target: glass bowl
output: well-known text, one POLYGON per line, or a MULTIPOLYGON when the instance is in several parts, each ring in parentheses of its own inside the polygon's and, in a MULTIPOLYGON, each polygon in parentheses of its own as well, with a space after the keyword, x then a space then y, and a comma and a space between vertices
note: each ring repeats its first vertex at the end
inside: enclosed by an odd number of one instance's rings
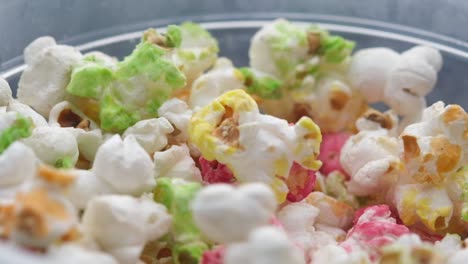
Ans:
MULTIPOLYGON (((166 25, 180 23, 184 21, 192 21, 200 23, 206 28, 218 39, 220 48, 220 55, 230 58, 236 66, 248 66, 248 50, 251 37, 261 26, 277 18, 286 18, 297 23, 316 23, 336 34, 341 35, 357 43, 355 50, 370 47, 384 46, 400 51, 405 50, 415 45, 429 45, 439 49, 443 56, 444 62, 436 87, 427 97, 428 105, 442 99, 444 102, 460 104, 466 109, 468 105, 468 78, 464 75, 468 73, 468 43, 446 36, 423 30, 380 21, 344 16, 294 13, 289 12, 285 13, 258 13, 186 16, 179 16, 172 19, 168 18, 108 28, 77 35, 58 42, 75 46, 83 52, 98 50, 120 58, 127 56, 138 42, 142 31, 150 27, 154 27, 162 31, 166 25)), ((19 54, 0 64, 0 75, 8 81, 15 92, 18 80, 24 67, 22 56, 19 54)))

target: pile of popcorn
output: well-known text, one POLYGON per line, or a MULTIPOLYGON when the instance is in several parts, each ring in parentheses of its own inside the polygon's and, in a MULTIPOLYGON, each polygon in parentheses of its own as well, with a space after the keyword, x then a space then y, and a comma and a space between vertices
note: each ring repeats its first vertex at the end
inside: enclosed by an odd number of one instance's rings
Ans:
POLYGON ((249 51, 250 66, 238 68, 227 58, 218 57, 218 43, 208 31, 193 22, 169 26, 164 33, 149 28, 130 55, 121 60, 97 51, 84 54, 72 47, 58 44, 50 37, 37 38, 23 51, 26 67, 19 81, 16 99, 6 80, 0 80, 0 263, 193 264, 202 264, 441 263, 468 263, 468 180, 468 115, 461 106, 437 102, 428 106, 424 97, 434 88, 442 62, 442 55, 432 47, 418 46, 401 53, 385 48, 362 49, 353 53, 354 43, 314 25, 305 27, 280 19, 263 26, 253 37, 249 51), (382 113, 370 106, 381 102, 390 109, 382 113))

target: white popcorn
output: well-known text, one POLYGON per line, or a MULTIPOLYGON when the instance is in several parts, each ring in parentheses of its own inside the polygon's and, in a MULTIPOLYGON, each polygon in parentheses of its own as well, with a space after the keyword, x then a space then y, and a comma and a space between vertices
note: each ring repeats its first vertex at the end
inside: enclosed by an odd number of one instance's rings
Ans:
POLYGON ((298 202, 289 204, 281 209, 278 213, 278 220, 281 222, 292 241, 296 244, 301 247, 304 252, 304 256, 307 258, 320 248, 329 244, 337 244, 336 237, 345 237, 345 232, 336 228, 332 228, 324 225, 319 225, 321 230, 316 229, 316 224, 321 211, 317 208, 305 202, 298 202))
POLYGON ((168 149, 164 151, 159 152, 155 152, 153 156, 155 173, 155 178, 161 177, 180 178, 186 180, 191 181, 202 182, 200 170, 196 166, 195 161, 191 158, 188 147, 185 145, 179 146, 173 145, 168 149))
POLYGON ((138 143, 145 149, 148 154, 152 154, 156 152, 161 150, 167 146, 168 142, 168 135, 172 133, 174 129, 170 122, 164 117, 160 117, 158 118, 148 119, 140 121, 125 130, 123 137, 126 138, 130 135, 135 138, 138 143))
POLYGON ((7 264, 29 264, 33 263, 38 264, 80 264, 84 263, 103 264, 117 264, 116 260, 110 255, 100 252, 86 249, 77 245, 68 243, 61 245, 53 246, 45 253, 36 253, 22 248, 12 243, 0 242, 0 263, 7 264))
POLYGON ((112 189, 121 194, 138 195, 146 191, 150 191, 155 186, 155 182, 153 170, 153 163, 150 157, 133 136, 127 136, 123 141, 117 134, 102 144, 98 150, 95 159, 92 170, 95 175, 105 181, 112 189))
POLYGON ((150 241, 158 239, 168 232, 171 224, 171 218, 167 213, 165 207, 156 203, 150 199, 142 198, 139 199, 128 196, 116 195, 106 195, 92 199, 89 203, 82 220, 83 229, 84 233, 94 239, 103 250, 113 256, 122 264, 133 264, 137 262, 145 244, 150 241))
POLYGON ((446 263, 449 264, 465 264, 468 258, 468 248, 465 248, 465 249, 455 252, 454 254, 449 257, 446 263))
POLYGON ((31 107, 16 100, 12 99, 13 100, 10 100, 6 109, 8 111, 10 111, 18 113, 25 117, 30 117, 35 127, 47 126, 48 124, 45 118, 34 110, 31 107))
POLYGON ((319 211, 316 221, 317 224, 325 225, 343 230, 347 230, 352 224, 352 221, 354 217, 354 209, 349 205, 336 199, 321 192, 312 192, 306 197, 305 201, 309 204, 316 207, 319 211))
POLYGON ((350 193, 363 196, 381 193, 393 183, 398 180, 398 173, 401 169, 401 163, 399 157, 399 144, 397 138, 390 136, 391 130, 396 127, 395 120, 389 113, 382 114, 375 111, 369 111, 357 123, 359 128, 364 129, 357 134, 350 137, 343 147, 341 151, 340 161, 343 169, 352 177, 348 184, 348 189, 350 193))
POLYGON ((0 107, 2 107, 7 106, 10 101, 11 99, 12 101, 12 92, 10 87, 7 81, 6 81, 2 78, 0 78, 0 107))
POLYGON ((329 74, 330 76, 321 79, 315 87, 314 93, 306 96, 304 102, 309 107, 308 115, 311 116, 320 128, 323 133, 330 132, 338 132, 352 127, 356 120, 367 106, 363 96, 357 91, 351 87, 339 76, 333 74, 329 74))
POLYGON ((103 142, 103 137, 98 125, 91 120, 81 111, 76 107, 67 101, 63 101, 54 106, 51 110, 49 116, 49 125, 52 126, 61 127, 70 132, 75 136, 80 153, 86 160, 93 161, 98 148, 103 142))
POLYGON ((274 227, 262 227, 252 231, 249 236, 247 241, 243 243, 232 244, 227 247, 224 259, 224 264, 237 264, 241 263, 246 264, 305 264, 305 261, 299 249, 292 243, 288 239, 287 235, 280 230, 274 227))
POLYGON ((231 90, 240 89, 244 88, 244 79, 241 73, 235 68, 230 60, 226 58, 219 58, 214 66, 211 70, 197 78, 192 85, 189 103, 191 108, 194 109, 198 107, 202 107, 208 104, 213 100, 224 93, 231 90))
POLYGON ((385 85, 391 68, 396 64, 400 57, 398 53, 393 50, 386 48, 369 48, 367 49, 363 49, 358 51, 353 55, 348 75, 352 86, 353 87, 361 91, 369 103, 376 103, 384 100, 384 95, 385 85))
POLYGON ((79 153, 78 149, 78 145, 73 134, 62 128, 57 127, 41 126, 43 127, 38 127, 33 130, 31 136, 21 140, 24 143, 32 149, 40 160, 50 165, 55 165, 60 160, 66 158, 70 158, 73 164, 75 164, 78 158, 79 153))
POLYGON ((59 102, 63 101, 66 95, 65 88, 69 81, 72 66, 79 62, 82 57, 81 53, 72 47, 63 45, 54 45, 50 40, 38 39, 30 44, 25 50, 25 55, 27 66, 22 75, 18 84, 18 100, 30 106, 43 116, 47 117, 52 107, 59 102))
POLYGON ((365 251, 355 250, 349 253, 343 247, 336 245, 330 244, 323 247, 318 250, 313 254, 311 263, 324 264, 369 264, 374 263, 370 261, 369 257, 365 251))
POLYGON ((79 209, 85 209, 88 203, 88 201, 97 196, 107 194, 111 194, 116 192, 109 184, 89 170, 73 170, 69 173, 75 176, 75 180, 67 189, 65 193, 66 196, 72 203, 75 206, 79 209))
POLYGON ((0 154, 0 201, 7 199, 14 199, 17 190, 23 183, 30 180, 35 176, 37 163, 37 159, 33 151, 22 143, 17 141, 10 145, 4 152, 0 154))
POLYGON ((57 44, 54 38, 50 36, 43 36, 36 39, 27 46, 24 50, 24 60, 27 65, 30 65, 34 63, 34 60, 38 58, 45 50, 49 48, 57 45, 57 44))
POLYGON ((360 90, 370 103, 380 102, 384 102, 393 109, 396 113, 405 117, 403 124, 407 125, 413 122, 417 122, 421 117, 421 112, 426 106, 425 96, 432 91, 437 79, 437 72, 442 68, 442 58, 439 52, 433 48, 421 46, 418 46, 399 54, 387 48, 374 48, 361 50, 354 55, 352 61, 348 74, 353 86, 360 90))
POLYGON ((178 142, 186 142, 188 139, 188 128, 190 120, 192 116, 193 112, 184 101, 176 98, 172 98, 164 102, 158 110, 158 115, 167 119, 178 132, 173 135, 174 139, 178 142))
POLYGON ((8 128, 11 127, 18 118, 18 114, 13 112, 8 112, 0 114, 0 133, 3 130, 8 128))
POLYGON ((215 184, 204 187, 196 196, 192 204, 193 217, 196 224, 200 229, 208 238, 221 243, 241 241, 246 238, 252 230, 260 226, 268 224, 269 219, 273 216, 276 205, 274 194, 269 188, 262 184, 258 183, 253 183, 241 186, 236 189, 230 185, 224 184, 215 184))

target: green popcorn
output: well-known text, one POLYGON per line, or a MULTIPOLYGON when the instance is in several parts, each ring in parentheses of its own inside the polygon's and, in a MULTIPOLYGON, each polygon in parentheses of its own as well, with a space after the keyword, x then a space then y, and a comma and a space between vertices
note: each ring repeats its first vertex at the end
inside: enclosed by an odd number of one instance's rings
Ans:
POLYGON ((272 54, 274 62, 281 76, 284 77, 288 76, 294 70, 296 66, 305 59, 308 44, 306 31, 302 28, 286 20, 277 20, 274 25, 275 33, 268 36, 268 42, 273 52, 272 54))
POLYGON ((9 127, 0 132, 0 154, 4 152, 12 143, 20 139, 29 137, 32 133, 33 125, 32 121, 28 118, 26 118, 18 114, 18 117, 13 124, 9 127))
POLYGON ((254 94, 266 99, 279 99, 283 96, 281 92, 282 82, 281 81, 273 77, 266 75, 260 75, 255 73, 252 69, 245 67, 239 69, 245 79, 245 84, 247 88, 247 93, 254 94))
POLYGON ((73 68, 70 81, 66 88, 67 92, 75 96, 85 97, 89 98, 98 99, 100 98, 104 89, 114 80, 113 72, 110 68, 104 65, 100 62, 93 56, 84 59, 82 64, 78 66, 73 68))
POLYGON ((66 169, 73 168, 75 164, 74 163, 71 157, 65 157, 56 161, 55 166, 57 168, 61 168, 66 169))
POLYGON ((166 42, 168 47, 176 47, 176 48, 180 47, 182 40, 182 32, 179 26, 171 25, 169 26, 168 26, 166 34, 166 42))
POLYGON ((180 46, 174 50, 174 61, 183 71, 187 78, 188 82, 192 81, 200 75, 206 70, 213 66, 217 59, 219 50, 217 40, 206 30, 199 25, 191 22, 187 22, 180 25, 181 37, 180 46))
POLYGON ((337 64, 342 62, 350 56, 355 46, 355 42, 347 40, 340 36, 330 35, 329 32, 316 26, 309 27, 309 34, 318 34, 320 41, 320 45, 318 49, 317 53, 324 58, 326 62, 331 63, 337 64))
POLYGON ((135 111, 131 111, 124 105, 111 95, 107 94, 100 100, 100 109, 99 116, 101 123, 101 128, 105 131, 117 133, 122 133, 129 127, 133 125, 141 119, 139 114, 135 111))
POLYGON ((201 233, 196 226, 193 220, 190 205, 196 194, 202 187, 200 183, 188 182, 180 179, 164 178, 158 178, 154 194, 154 200, 166 206, 173 219, 173 224, 171 234, 172 256, 175 263, 198 263, 204 251, 209 248, 202 238, 201 233))

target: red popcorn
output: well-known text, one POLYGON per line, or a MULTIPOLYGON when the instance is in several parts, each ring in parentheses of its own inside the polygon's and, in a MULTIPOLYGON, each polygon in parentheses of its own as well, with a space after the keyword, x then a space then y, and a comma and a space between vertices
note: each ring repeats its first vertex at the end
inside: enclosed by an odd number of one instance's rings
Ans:
POLYGON ((349 230, 345 240, 340 245, 349 252, 357 249, 367 251, 372 260, 375 260, 379 255, 379 249, 385 245, 395 241, 396 239, 404 234, 410 233, 409 229, 405 226, 397 223, 395 218, 391 217, 391 211, 387 205, 376 205, 358 210, 355 215, 354 226, 349 230))
POLYGON ((223 264, 223 261, 225 250, 224 246, 217 246, 210 250, 204 252, 201 259, 200 264, 223 264))
POLYGON ((200 156, 199 161, 201 168, 201 173, 203 181, 211 184, 214 183, 231 183, 235 181, 233 174, 229 168, 225 164, 219 163, 217 160, 209 161, 200 156))
POLYGON ((330 133, 322 135, 322 142, 320 148, 320 153, 317 158, 323 162, 322 166, 319 171, 325 175, 325 176, 335 170, 339 171, 343 174, 348 178, 350 178, 343 169, 340 163, 340 156, 341 150, 347 140, 350 136, 350 134, 346 132, 342 132, 338 133, 330 133))
POLYGON ((286 181, 289 191, 287 195, 287 200, 291 202, 297 202, 302 200, 305 198, 314 190, 316 178, 315 171, 310 170, 305 168, 298 164, 299 163, 294 162, 290 170, 288 179, 286 181))

